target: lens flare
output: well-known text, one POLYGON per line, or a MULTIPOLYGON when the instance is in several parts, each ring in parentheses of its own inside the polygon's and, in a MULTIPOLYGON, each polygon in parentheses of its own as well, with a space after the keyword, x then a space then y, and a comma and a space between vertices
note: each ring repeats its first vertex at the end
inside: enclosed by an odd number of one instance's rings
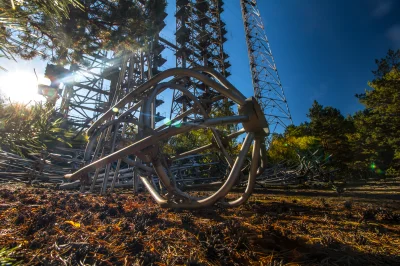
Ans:
POLYGON ((178 123, 174 123, 173 126, 177 128, 179 128, 183 125, 182 124, 181 122, 176 122, 178 123))
POLYGON ((376 171, 377 174, 383 174, 386 172, 382 171, 384 170, 378 169, 376 171))

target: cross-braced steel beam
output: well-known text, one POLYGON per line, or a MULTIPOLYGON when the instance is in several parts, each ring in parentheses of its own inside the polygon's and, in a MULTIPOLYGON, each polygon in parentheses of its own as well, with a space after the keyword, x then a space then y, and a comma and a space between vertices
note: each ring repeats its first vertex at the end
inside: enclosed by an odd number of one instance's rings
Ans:
MULTIPOLYGON (((227 78, 230 74, 227 70, 230 66, 228 60, 228 55, 224 52, 223 45, 227 40, 225 36, 227 32, 225 28, 225 24, 221 19, 221 14, 223 11, 223 0, 176 0, 176 19, 176 67, 189 68, 199 66, 204 66, 212 68, 227 78)), ((208 101, 219 95, 204 84, 202 83, 196 83, 192 80, 182 80, 182 82, 195 96, 202 96, 204 101, 208 101)), ((171 110, 171 117, 184 113, 190 104, 189 99, 176 89, 173 94, 171 110)), ((183 118, 184 121, 196 119, 195 114, 191 114, 183 118)))
POLYGON ((271 133, 282 133, 287 126, 293 123, 291 115, 278 72, 266 33, 259 9, 258 9, 256 0, 242 0, 240 1, 244 26, 252 79, 254 90, 254 95, 259 102, 270 125, 271 133))

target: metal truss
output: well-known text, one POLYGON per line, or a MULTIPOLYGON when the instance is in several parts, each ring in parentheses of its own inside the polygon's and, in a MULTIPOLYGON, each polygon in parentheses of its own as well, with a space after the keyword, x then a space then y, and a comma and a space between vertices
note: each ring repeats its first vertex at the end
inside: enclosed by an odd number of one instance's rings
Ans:
MULTIPOLYGON (((159 73, 159 68, 167 61, 160 55, 165 48, 159 39, 159 31, 151 39, 147 41, 147 48, 139 49, 135 51, 126 51, 120 55, 113 58, 113 69, 117 69, 117 72, 112 72, 113 76, 110 87, 111 89, 108 108, 114 105, 128 94, 135 91, 141 85, 159 73)), ((84 160, 86 164, 97 160, 113 152, 115 143, 129 143, 131 139, 137 136, 138 130, 137 126, 124 122, 118 124, 114 124, 99 136, 96 136, 95 141, 89 142, 84 160)), ((103 167, 97 169, 93 175, 93 182, 89 189, 94 192, 96 181, 100 176, 104 180, 108 180, 110 176, 113 180, 111 187, 113 191, 117 180, 122 173, 129 175, 137 180, 138 177, 133 168, 120 159, 112 164, 108 164, 103 167)), ((132 102, 123 108, 126 109, 112 108, 113 113, 108 122, 113 121, 120 113, 129 112, 129 121, 142 119, 139 117, 148 115, 136 111, 136 102, 132 102)), ((157 98, 152 106, 152 110, 158 115, 154 119, 154 124, 165 118, 156 111, 158 107, 164 103, 163 99, 157 98)), ((160 31, 161 31, 166 12, 163 16, 158 16, 156 22, 160 31)), ((107 182, 103 182, 101 189, 102 195, 108 191, 107 182)), ((86 189, 85 183, 81 185, 81 192, 86 189)), ((136 190, 137 192, 137 182, 135 182, 136 190)), ((150 12, 145 10, 144 12, 150 12)))
MULTIPOLYGON (((146 43, 147 47, 134 51, 124 52, 116 54, 109 51, 102 51, 89 55, 84 55, 82 61, 71 65, 68 76, 63 76, 61 81, 64 85, 62 96, 60 112, 68 124, 73 126, 78 129, 84 129, 89 127, 90 123, 109 108, 115 101, 147 80, 158 73, 158 68, 167 61, 160 55, 165 48, 165 46, 159 38, 159 33, 165 25, 164 20, 167 15, 164 11, 163 15, 157 17, 154 22, 158 27, 158 32, 155 32, 152 40, 146 43)), ((147 10, 145 1, 138 1, 134 4, 143 9, 143 13, 148 16, 152 10, 147 10)), ((95 1, 96 8, 110 8, 108 4, 101 1, 95 1)))
POLYGON ((265 30, 264 26, 256 0, 240 0, 244 25, 252 78, 254 90, 254 95, 261 105, 268 122, 270 126, 271 134, 276 133, 282 133, 288 125, 293 123, 291 115, 278 72, 265 30))
MULTIPOLYGON (((52 82, 51 86, 41 86, 42 90, 51 91, 56 91, 62 96, 60 111, 67 124, 81 130, 88 129, 96 119, 128 94, 134 91, 141 85, 159 73, 159 69, 166 61, 161 55, 166 46, 159 37, 159 33, 165 25, 164 20, 167 14, 158 12, 156 17, 150 12, 156 12, 143 0, 134 2, 138 7, 142 9, 145 16, 154 18, 152 22, 158 27, 153 34, 144 40, 138 38, 138 43, 144 43, 141 47, 134 50, 127 50, 115 52, 107 51, 101 51, 95 54, 84 55, 82 61, 71 65, 69 71, 59 66, 48 65, 47 73, 52 82), (60 89, 60 83, 64 84, 64 89, 60 89)), ((112 152, 108 148, 116 142, 120 143, 128 142, 137 135, 138 130, 136 126, 126 123, 120 123, 117 128, 109 128, 92 142, 88 149, 92 152, 87 152, 82 164, 88 164, 101 158, 112 152)), ((93 174, 94 184, 99 176, 106 180, 110 177, 119 178, 121 174, 133 176, 137 179, 137 175, 133 173, 133 168, 121 160, 117 160, 116 162, 97 169, 93 174)), ((110 118, 110 122, 121 113, 131 109, 129 116, 130 120, 138 119, 146 114, 135 111, 135 101, 123 109, 113 109, 113 114, 110 118)), ((153 107, 155 113, 157 108, 164 103, 163 99, 157 98, 153 107)), ((165 118, 159 112, 154 122, 156 123, 165 118)), ((102 185, 101 192, 106 193, 107 187, 102 185)), ((81 191, 87 189, 86 184, 81 184, 81 191)), ((104 8, 108 8, 108 4, 104 2, 104 8)), ((110 190, 114 189, 115 179, 110 190)), ((95 187, 91 186, 89 190, 93 191, 95 187)), ((95 2, 97 5, 104 1, 95 2)))
MULTIPOLYGON (((213 68, 227 78, 231 74, 226 70, 231 66, 227 60, 228 56, 223 49, 223 45, 226 40, 225 35, 227 32, 225 28, 225 24, 221 19, 221 12, 223 12, 223 0, 177 0, 176 3, 176 64, 177 67, 187 68, 199 66, 204 66, 213 68)), ((194 95, 198 96, 202 95, 204 101, 209 101, 219 96, 216 92, 211 90, 202 83, 196 83, 191 79, 182 81, 194 95)), ((176 89, 173 94, 170 117, 184 113, 192 103, 186 96, 176 89)), ((182 118, 185 120, 193 120, 197 118, 193 115, 189 115, 182 118)))
MULTIPOLYGON (((153 40, 156 45, 150 45, 154 49, 148 52, 140 51, 136 53, 126 53, 117 59, 120 67, 119 75, 115 83, 113 97, 110 103, 112 106, 122 99, 128 94, 135 91, 140 85, 152 78, 152 76, 159 73, 158 68, 165 61, 159 56, 163 48, 159 46, 157 40, 153 40)), ((132 102, 123 108, 112 108, 113 114, 108 121, 112 126, 105 131, 95 137, 93 141, 88 144, 84 162, 89 163, 97 160, 114 151, 117 140, 122 145, 122 143, 129 143, 131 139, 137 136, 138 130, 136 125, 123 122, 116 124, 111 123, 120 113, 129 112, 129 121, 135 120, 139 120, 141 116, 146 116, 147 114, 137 112, 136 106, 136 102, 132 102)), ((94 191, 97 178, 100 177, 107 181, 111 174, 114 181, 111 186, 111 190, 115 188, 115 183, 120 174, 123 173, 133 176, 133 169, 121 160, 117 160, 114 164, 108 164, 101 168, 96 169, 93 178, 94 181, 89 191, 94 191)), ((157 108, 165 102, 157 97, 153 106, 152 104, 153 111, 156 112, 157 108)), ((158 115, 154 120, 154 124, 165 118, 158 115)), ((102 194, 106 193, 107 187, 106 182, 101 188, 102 194)), ((82 191, 86 189, 85 184, 82 184, 81 189, 82 191)))
MULTIPOLYGON (((242 204, 249 198, 255 185, 256 177, 262 173, 261 154, 261 146, 262 140, 268 133, 268 124, 256 99, 252 97, 247 99, 222 75, 211 68, 203 67, 196 67, 192 69, 175 68, 167 70, 158 74, 133 90, 112 105, 109 110, 97 119, 88 130, 89 140, 85 154, 85 161, 91 162, 74 173, 64 176, 90 186, 91 191, 96 187, 104 191, 109 187, 113 188, 119 177, 116 170, 110 171, 110 165, 123 163, 133 167, 144 186, 159 205, 163 207, 174 208, 201 208, 216 204, 232 207, 242 204), (193 196, 181 190, 179 184, 183 182, 182 177, 177 174, 182 168, 177 167, 182 159, 198 154, 205 156, 211 151, 218 153, 218 164, 208 162, 205 166, 210 167, 221 164, 221 158, 228 166, 227 170, 218 178, 221 182, 220 188, 209 195, 201 197, 193 196), (204 84, 238 105, 238 113, 231 116, 210 117, 200 96, 195 95, 179 82, 183 78, 204 84), (156 108, 157 96, 167 90, 179 90, 194 103, 182 114, 175 116, 168 122, 160 126, 156 124, 156 108), (179 135, 199 130, 205 135, 209 132, 212 136, 213 140, 208 144, 188 149, 177 154, 165 148, 169 141, 179 135), (242 196, 235 200, 223 200, 239 179, 247 179, 247 187, 242 196), (230 154, 225 140, 238 138, 242 134, 246 135, 238 154, 230 154), (227 124, 241 124, 244 128, 223 137, 216 128, 227 124), (195 121, 176 123, 187 113, 196 113, 202 119, 195 121), (247 171, 243 168, 251 146, 253 147, 251 163, 247 171), (105 169, 105 174, 99 174, 100 169, 105 169), (155 177, 162 186, 156 186, 155 177), (135 131, 128 130, 135 127, 135 131)), ((196 172, 197 182, 207 182, 211 179, 200 172, 196 172)))
POLYGON ((64 80, 65 86, 63 91, 60 111, 67 122, 69 124, 77 128, 87 128, 92 120, 109 107, 109 102, 112 91, 110 89, 111 85, 114 81, 111 69, 113 69, 114 75, 118 74, 118 70, 113 66, 111 58, 106 54, 108 53, 104 51, 90 56, 86 55, 84 56, 85 64, 80 66, 76 64, 71 65, 70 69, 70 73, 64 80))

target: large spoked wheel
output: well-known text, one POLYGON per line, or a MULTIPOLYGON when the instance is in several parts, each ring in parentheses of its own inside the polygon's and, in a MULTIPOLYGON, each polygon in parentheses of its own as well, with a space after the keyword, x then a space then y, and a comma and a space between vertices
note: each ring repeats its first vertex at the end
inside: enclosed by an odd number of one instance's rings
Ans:
POLYGON ((85 159, 93 161, 69 177, 77 179, 90 172, 111 164, 116 161, 126 161, 137 169, 140 179, 158 204, 164 207, 181 208, 199 208, 209 206, 221 201, 241 179, 248 181, 245 193, 235 201, 220 203, 229 206, 236 206, 247 200, 253 189, 258 169, 260 165, 261 141, 268 131, 268 125, 260 107, 254 98, 247 99, 225 79, 210 69, 202 68, 197 70, 179 69, 170 69, 156 76, 126 96, 108 111, 89 129, 89 133, 93 138, 93 142, 89 143, 85 159), (169 89, 177 90, 185 97, 189 103, 181 112, 162 124, 157 123, 156 101, 158 95, 169 89), (138 131, 137 138, 131 140, 131 144, 117 150, 116 141, 119 133, 118 129, 130 107, 126 107, 127 103, 131 104, 135 99, 140 101, 136 110, 140 110, 139 115, 134 122, 138 124, 138 131), (221 116, 213 115, 210 111, 217 102, 224 99, 238 103, 238 113, 227 116, 221 116), (189 89, 194 80, 215 91, 220 95, 205 102, 199 95, 189 89), (198 193, 190 192, 194 187, 211 184, 214 188, 200 197, 198 193), (108 132, 114 132, 107 147, 100 143, 102 136, 106 139, 108 132), (235 132, 223 132, 226 126, 233 128, 244 128, 235 132), (116 117, 113 112, 116 108, 124 111, 123 115, 116 117), (247 160, 252 162, 247 172, 242 171, 247 160), (158 189, 154 182, 155 175, 162 185, 162 189, 158 189), (108 149, 108 156, 104 154, 97 159, 101 147, 103 151, 108 149), (228 143, 233 141, 237 143, 235 153, 228 143), (172 76, 178 77, 170 81, 161 83, 159 82, 172 76), (188 141, 181 149, 177 149, 181 141, 188 141), (189 84, 183 84, 180 80, 189 80, 189 84), (193 159, 195 155, 202 159, 193 159), (182 165, 178 162, 186 160, 182 165), (184 192, 187 187, 192 189, 184 192), (129 157, 137 159, 132 161, 129 157), (239 137, 244 141, 238 141, 239 137))

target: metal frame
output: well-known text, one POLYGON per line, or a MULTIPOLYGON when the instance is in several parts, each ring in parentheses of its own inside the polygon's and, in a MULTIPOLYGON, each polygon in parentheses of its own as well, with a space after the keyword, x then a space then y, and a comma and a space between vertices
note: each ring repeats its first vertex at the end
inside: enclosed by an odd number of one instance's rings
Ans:
MULTIPOLYGON (((117 102, 106 112, 89 128, 88 133, 91 137, 88 146, 94 147, 91 143, 109 131, 119 134, 116 125, 121 123, 130 124, 126 118, 133 112, 131 106, 133 102, 139 102, 140 115, 133 123, 139 126, 139 131, 136 138, 132 140, 132 144, 117 150, 115 141, 111 143, 109 154, 101 157, 72 174, 66 175, 68 179, 75 180, 80 179, 87 182, 89 173, 111 164, 113 162, 121 160, 135 166, 141 181, 157 203, 162 207, 177 208, 200 208, 212 205, 223 199, 237 182, 242 173, 242 167, 253 140, 252 166, 247 178, 248 184, 245 193, 236 201, 221 203, 227 206, 236 206, 247 200, 253 189, 256 176, 261 173, 260 168, 261 141, 268 133, 268 124, 263 115, 260 107, 254 98, 247 99, 220 74, 210 68, 200 67, 192 69, 184 69, 178 68, 166 70, 144 83, 117 102), (197 129, 198 128, 208 128, 213 134, 215 144, 203 148, 204 150, 215 149, 221 153, 229 166, 229 172, 220 189, 208 197, 202 198, 192 197, 178 188, 174 178, 171 174, 171 167, 165 155, 161 152, 159 143, 173 136, 197 129), (188 97, 193 101, 192 111, 200 116, 199 120, 181 123, 178 127, 171 124, 156 127, 154 121, 155 111, 154 106, 157 95, 166 89, 178 90, 188 97), (228 99, 238 104, 239 113, 233 116, 210 118, 199 98, 179 83, 179 79, 170 79, 176 77, 189 78, 205 84, 228 99), (221 137, 214 127, 223 124, 243 124, 243 129, 230 137, 234 137, 240 134, 247 134, 237 158, 231 158, 222 142, 221 137), (151 179, 155 172, 167 193, 163 195, 154 185, 151 179), (124 110, 129 110, 116 117, 113 109, 124 110)), ((104 178, 102 188, 107 187, 108 178, 104 178)), ((93 179, 89 180, 93 185, 97 182, 93 179)), ((180 154, 176 155, 175 159, 181 158, 180 154)), ((186 154, 193 152, 188 150, 186 154)))
MULTIPOLYGON (((122 175, 127 176, 133 172, 132 182, 137 193, 140 180, 156 201, 163 207, 183 208, 197 208, 209 206, 218 202, 227 207, 238 206, 248 199, 255 185, 256 179, 268 179, 266 174, 261 175, 266 167, 266 151, 265 138, 270 135, 269 124, 273 133, 278 132, 292 122, 291 116, 259 12, 255 0, 241 0, 242 12, 251 67, 255 98, 247 99, 225 78, 231 74, 226 70, 230 65, 223 50, 226 31, 220 15, 223 10, 223 0, 177 0, 176 5, 176 45, 156 34, 147 51, 138 51, 134 53, 126 53, 105 62, 107 66, 101 73, 111 68, 118 70, 113 74, 108 95, 108 110, 95 120, 87 131, 90 138, 84 156, 85 166, 73 174, 66 176, 72 180, 81 179, 81 191, 85 191, 89 186, 90 193, 99 187, 102 194, 106 194, 109 188, 114 189, 122 175), (209 197, 200 199, 183 192, 176 179, 177 175, 175 161, 185 157, 210 151, 217 150, 225 162, 228 175, 219 177, 221 187, 209 197), (174 136, 188 132, 200 128, 205 128, 211 131, 214 139, 210 144, 169 157, 160 151, 160 142, 165 141, 174 136), (237 126, 242 123, 243 129, 229 134, 228 138, 235 138, 242 134, 247 134, 241 149, 237 156, 228 153, 221 136, 215 127, 228 124, 237 126), (173 95, 169 122, 157 127, 157 97, 166 89, 173 89, 173 95), (160 73, 157 68, 163 63, 160 53, 166 47, 176 51, 176 63, 179 68, 169 69, 160 73), (222 102, 238 104, 238 113, 232 116, 218 117, 211 117, 210 112, 222 102), (247 184, 244 194, 235 201, 228 202, 222 201, 239 179, 247 184), (253 149, 247 175, 243 170, 247 154, 253 142, 253 149), (155 175, 162 185, 162 189, 158 188, 154 181, 155 175)), ((196 176, 184 176, 188 180, 196 180, 208 185, 211 178, 196 179, 196 176)), ((193 165, 186 168, 189 172, 197 167, 193 165)))
POLYGON ((88 127, 91 121, 109 107, 109 101, 111 92, 110 89, 113 83, 111 75, 104 75, 106 69, 110 69, 112 66, 112 62, 109 53, 103 51, 91 56, 87 55, 84 56, 86 66, 85 67, 72 64, 70 68, 70 74, 62 81, 65 85, 62 97, 60 112, 69 124, 77 128, 84 128, 88 127))

